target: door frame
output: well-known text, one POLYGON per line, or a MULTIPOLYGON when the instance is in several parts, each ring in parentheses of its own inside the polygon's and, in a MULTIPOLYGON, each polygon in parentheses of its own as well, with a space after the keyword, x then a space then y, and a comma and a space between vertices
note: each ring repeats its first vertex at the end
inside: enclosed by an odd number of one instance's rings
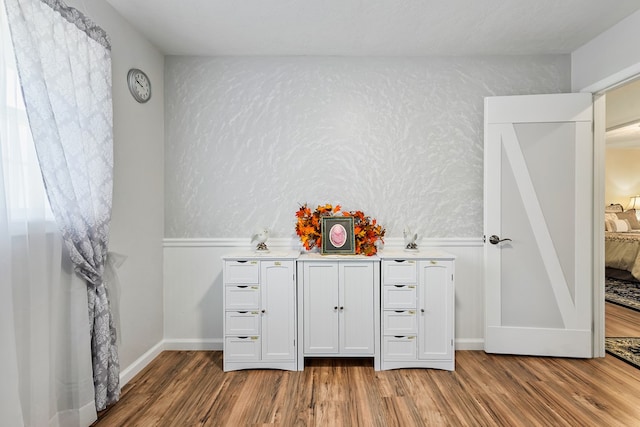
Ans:
POLYGON ((593 357, 605 357, 605 299, 604 230, 602 226, 604 222, 605 191, 606 125, 606 92, 631 82, 640 78, 640 74, 633 72, 624 76, 617 74, 608 77, 578 92, 593 92, 594 153, 593 160, 593 216, 594 220, 593 229, 593 258, 592 262, 593 286, 593 357))

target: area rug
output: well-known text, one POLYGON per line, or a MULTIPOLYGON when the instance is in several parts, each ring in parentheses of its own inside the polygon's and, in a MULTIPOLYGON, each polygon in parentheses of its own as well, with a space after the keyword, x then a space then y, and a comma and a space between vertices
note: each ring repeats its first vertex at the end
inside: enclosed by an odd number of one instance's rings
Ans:
POLYGON ((605 348, 606 352, 623 361, 639 369, 640 369, 640 338, 622 337, 609 337, 605 339, 605 348))
POLYGON ((640 312, 640 283, 615 279, 607 277, 605 281, 605 301, 617 304, 640 312))

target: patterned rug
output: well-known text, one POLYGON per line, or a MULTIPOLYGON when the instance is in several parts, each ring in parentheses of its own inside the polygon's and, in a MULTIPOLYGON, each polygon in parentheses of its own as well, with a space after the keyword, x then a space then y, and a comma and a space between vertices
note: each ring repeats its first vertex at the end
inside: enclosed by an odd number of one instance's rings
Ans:
POLYGON ((607 277, 605 281, 605 301, 623 306, 640 312, 640 283, 615 279, 607 277))
POLYGON ((640 369, 640 338, 621 337, 617 338, 609 337, 605 339, 605 348, 606 352, 623 361, 639 369, 640 369))

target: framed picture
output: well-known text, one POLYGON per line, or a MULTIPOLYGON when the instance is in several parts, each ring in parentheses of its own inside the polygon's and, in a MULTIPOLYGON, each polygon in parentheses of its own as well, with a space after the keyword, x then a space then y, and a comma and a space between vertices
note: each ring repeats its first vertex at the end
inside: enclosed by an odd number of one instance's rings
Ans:
POLYGON ((326 217, 321 217, 321 231, 322 241, 321 254, 343 254, 345 255, 355 254, 354 218, 347 216, 343 217, 339 216, 328 216, 326 217))

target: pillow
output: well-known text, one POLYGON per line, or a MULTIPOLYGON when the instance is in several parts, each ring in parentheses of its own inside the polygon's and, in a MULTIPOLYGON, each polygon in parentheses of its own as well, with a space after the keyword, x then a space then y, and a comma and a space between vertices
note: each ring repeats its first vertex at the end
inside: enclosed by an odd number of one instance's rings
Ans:
POLYGON ((618 232, 627 232, 631 230, 631 228, 628 220, 624 219, 625 220, 617 219, 619 220, 612 221, 613 226, 613 230, 611 231, 618 232))
POLYGON ((609 232, 613 232, 615 227, 613 223, 614 220, 605 219, 605 231, 609 232))
POLYGON ((605 212, 608 213, 612 213, 623 212, 623 208, 621 204, 611 204, 605 207, 605 212))
POLYGON ((605 213, 605 220, 613 221, 614 220, 618 219, 617 215, 614 213, 605 213))
POLYGON ((625 220, 629 221, 630 229, 640 229, 640 223, 637 218, 635 212, 635 210, 626 210, 628 211, 616 213, 617 218, 620 220, 625 220))

